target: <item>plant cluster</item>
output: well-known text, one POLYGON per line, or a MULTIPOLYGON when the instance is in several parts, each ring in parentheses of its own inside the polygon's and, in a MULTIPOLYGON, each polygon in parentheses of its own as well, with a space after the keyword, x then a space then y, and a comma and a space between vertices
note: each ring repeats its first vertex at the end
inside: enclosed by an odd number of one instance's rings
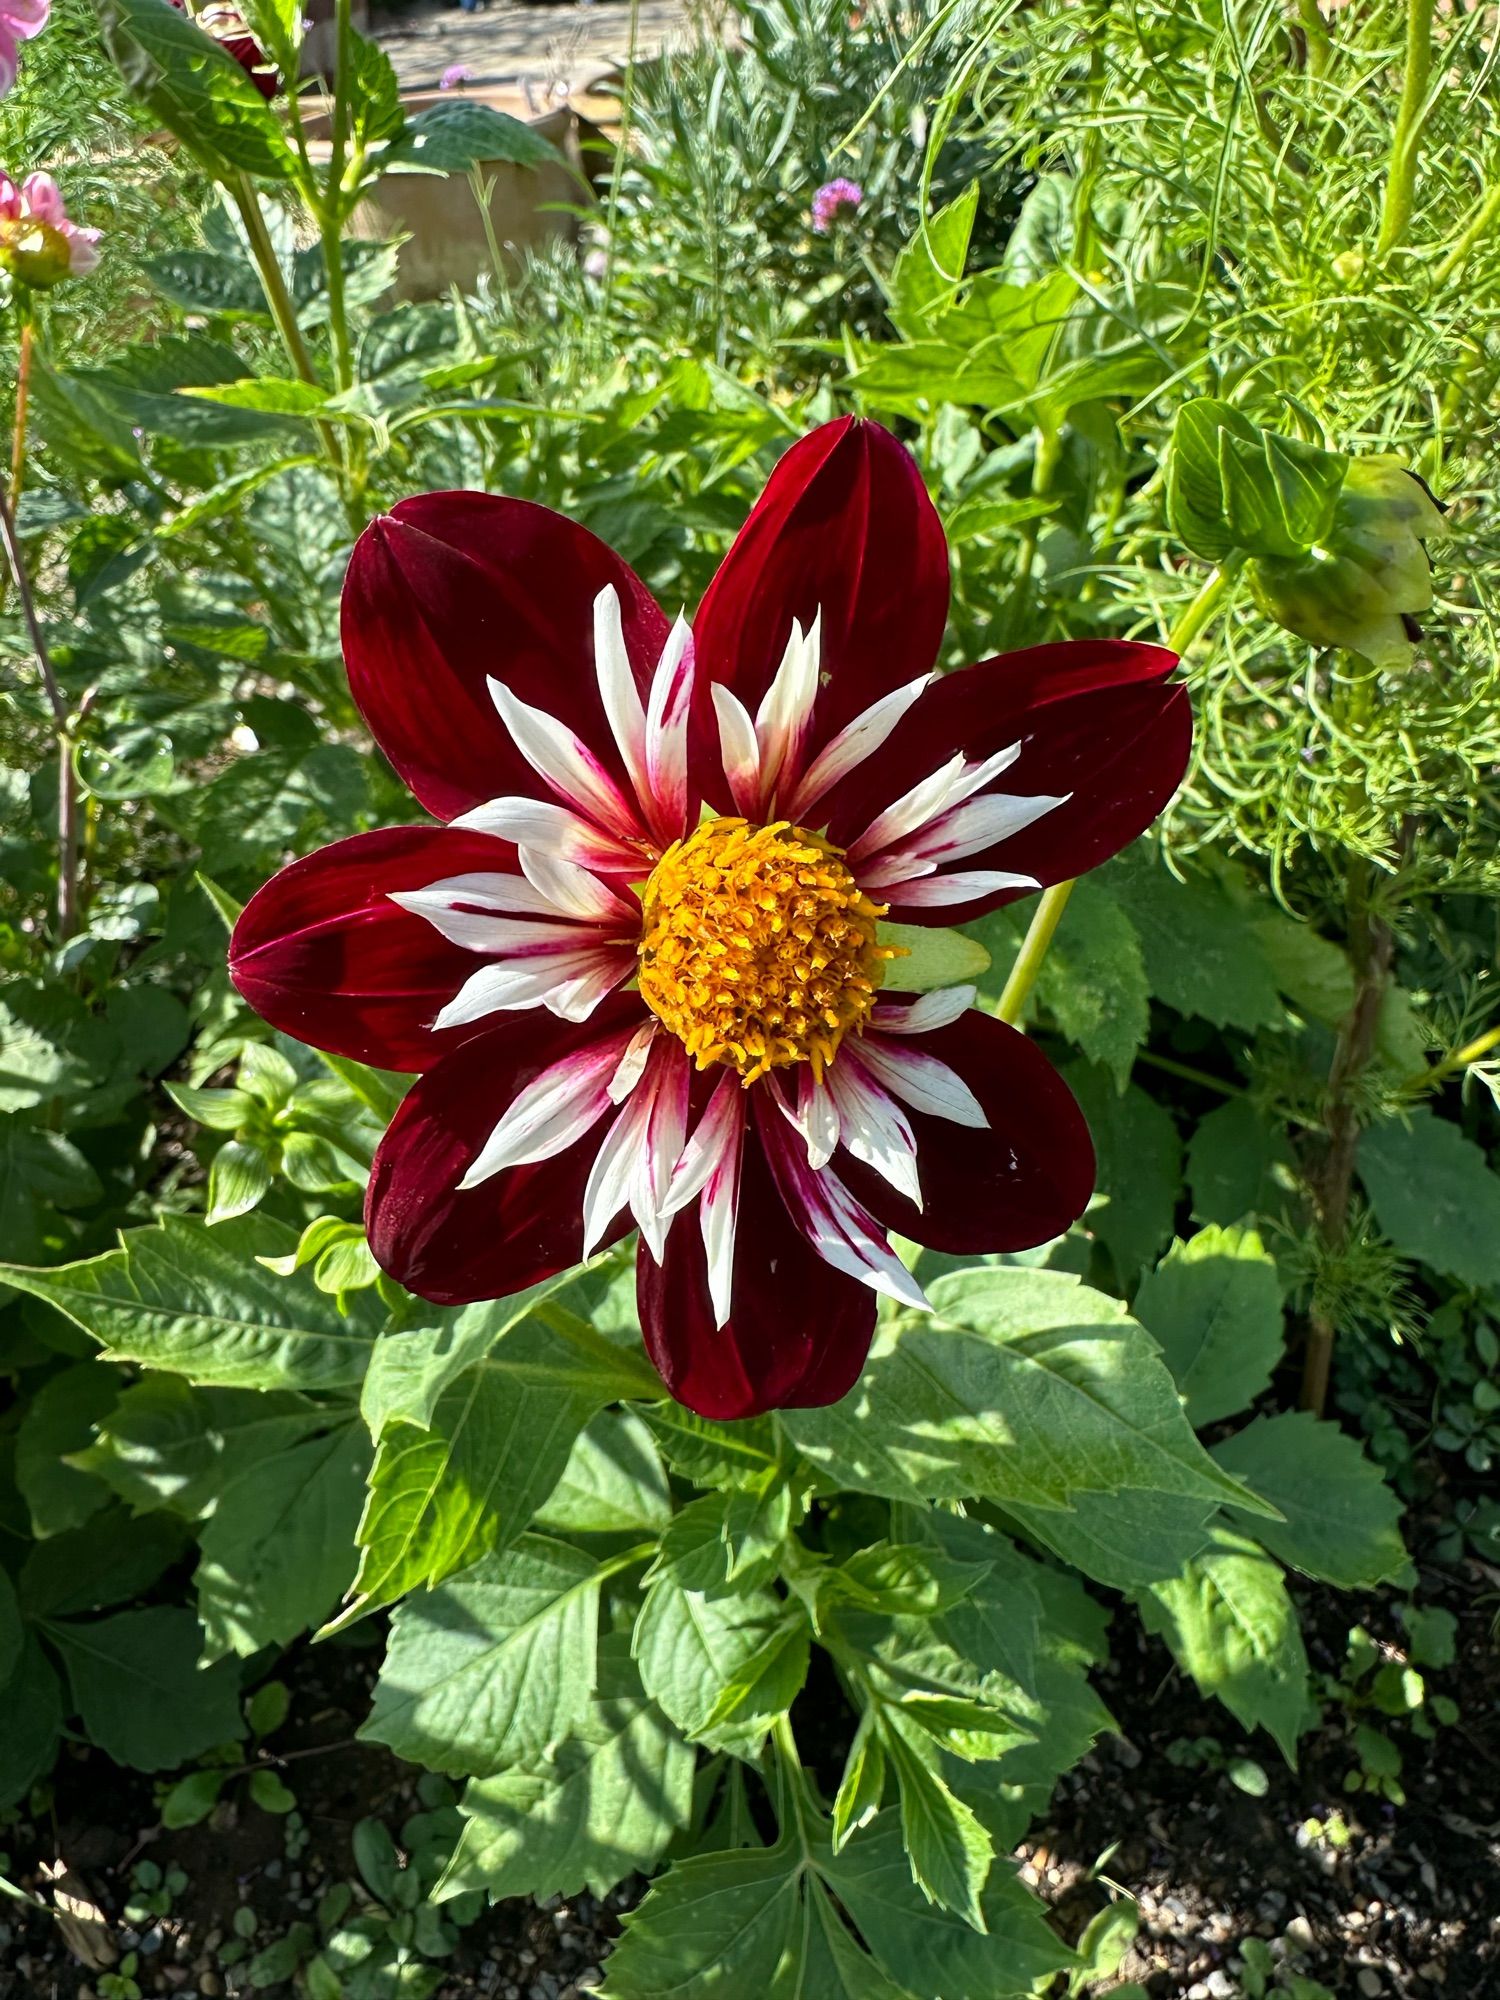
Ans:
MULTIPOLYGON (((628 75, 593 267, 560 252, 487 276, 474 296, 394 303, 398 248, 348 236, 358 199, 384 168, 538 162, 536 134, 460 98, 409 117, 387 58, 340 13, 327 157, 309 140, 301 72, 299 9, 251 0, 228 32, 162 0, 98 0, 96 27, 120 80, 81 97, 55 22, 0 117, 15 183, 55 170, 71 225, 104 229, 93 273, 1 250, 15 391, 0 715, 0 1374, 0 1810, 37 1796, 69 1737, 156 1781, 163 1824, 193 1826, 229 1796, 290 1816, 296 1799, 263 1747, 285 1715, 274 1662, 308 1635, 389 1628, 364 1737, 435 1773, 412 1825, 356 1837, 363 1894, 241 1959, 318 2000, 414 1994, 483 1901, 652 1878, 605 1973, 607 1995, 1016 1996, 1115 1976, 1134 1930, 1127 1904, 1070 1949, 1007 1859, 1058 1780, 1112 1724, 1094 1681, 1114 1617, 1140 1621, 1239 1730, 1180 1753, 1249 1790, 1333 1708, 1354 1732, 1347 1801, 1400 1803, 1402 1750, 1457 1714, 1423 1677, 1453 1661, 1440 1611, 1410 1607, 1401 1659, 1357 1637, 1338 1676, 1311 1669, 1289 1575, 1321 1590, 1411 1590, 1402 1501, 1452 1508, 1442 1550, 1488 1550, 1500 1224, 1495 1093, 1496 672, 1487 581, 1500 165, 1483 10, 1438 14, 1429 0, 1342 8, 961 0, 935 9, 752 0, 743 41, 628 75), (1097 1187, 1007 1251, 899 1228, 842 1398, 769 1393, 707 1415, 638 1301, 623 1189, 651 1239, 667 1192, 621 1170, 620 1218, 530 1284, 435 1284, 422 1256, 437 1197, 381 1207, 382 1134, 431 1136, 389 1045, 310 1047, 251 1011, 229 978, 230 934, 271 877, 329 843, 501 839, 428 823, 367 732, 413 773, 369 695, 379 620, 341 651, 338 596, 350 555, 447 492, 543 504, 604 541, 666 608, 697 604, 768 478, 781 493, 847 414, 897 432, 951 552, 952 602, 914 668, 1040 675, 1165 647, 1181 656, 1196 727, 1186 786, 1153 833, 1048 855, 1045 815, 965 905, 862 939, 936 994, 964 986, 1018 1067, 1056 1065, 1092 1131, 1097 1187), (1061 641, 1082 650, 982 671, 962 663, 1061 641)), ((811 688, 845 628, 882 657, 867 590, 907 591, 915 534, 875 559, 853 534, 844 627, 776 584, 770 655, 811 688)), ((796 715, 725 666, 745 752, 713 808, 768 809, 796 715)), ((1130 792, 1060 701, 1049 795, 1130 792)), ((903 1151, 877 1092, 847 1130, 865 1266, 875 1169, 903 1151)), ((524 608, 606 655, 609 611, 559 573, 524 608)), ((383 882, 353 914, 407 926, 396 971, 471 948, 394 905, 383 882)), ((413 786, 435 813, 484 811, 445 766, 413 786)), ((1245 1990, 1312 1996, 1312 1982, 1247 1953, 1245 1990)), ((565 854, 531 849, 527 880, 553 922, 565 854)), ((497 918, 470 883, 440 906, 450 929, 497 918)), ((523 1053, 566 1011, 498 1017, 523 1053)), ((785 1100, 814 1180, 812 1090, 785 1100)), ((399 976, 353 996, 400 1012, 399 976)), ((454 765, 499 725, 479 708, 454 765)))

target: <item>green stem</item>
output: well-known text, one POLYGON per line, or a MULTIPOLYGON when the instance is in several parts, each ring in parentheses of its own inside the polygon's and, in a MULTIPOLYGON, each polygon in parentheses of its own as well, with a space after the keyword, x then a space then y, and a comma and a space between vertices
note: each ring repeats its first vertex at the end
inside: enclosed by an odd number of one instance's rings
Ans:
POLYGON ((1433 273, 1433 290, 1441 288, 1455 277, 1479 243, 1490 233, 1500 215, 1500 181, 1480 199, 1469 223, 1433 273))
MULTIPOLYGON (((998 1018, 1010 1025, 1018 1025, 1074 886, 1072 879, 1053 885, 1044 892, 1006 982, 997 1010, 998 1018)), ((1243 558, 1231 556, 1207 578, 1167 635, 1166 647, 1182 656, 1201 633, 1231 587, 1243 558)))
POLYGON ((1377 258, 1386 256, 1404 237, 1413 211, 1419 143, 1425 117, 1432 56, 1432 28, 1435 0, 1408 0, 1405 66, 1402 93, 1393 136, 1376 250, 1377 258))
MULTIPOLYGON (((1032 498, 1042 498, 1049 492, 1060 460, 1062 447, 1061 432, 1054 428, 1039 426, 1034 454, 1030 492, 1032 498)), ((1040 531, 1040 521, 1034 518, 1024 522, 1016 575, 1016 588, 1018 599, 1028 585, 1033 572, 1040 531)))
POLYGON ((341 392, 350 388, 354 380, 352 350, 349 336, 342 251, 342 227, 344 219, 344 174, 349 128, 349 88, 352 71, 352 28, 350 0, 336 0, 336 53, 331 148, 328 176, 319 213, 322 246, 327 272, 330 329, 337 386, 341 392))
POLYGON ((1313 77, 1320 78, 1326 74, 1332 57, 1332 41, 1317 0, 1297 0, 1298 17, 1307 44, 1307 70, 1313 77))
POLYGON ((1495 1025, 1440 1062, 1426 1068, 1407 1080, 1407 1088, 1429 1089, 1437 1082, 1466 1069, 1500 1045, 1500 1025, 1495 1025))
POLYGON ((57 839, 58 843, 57 942, 66 942, 77 928, 79 897, 78 797, 73 755, 77 719, 70 712, 68 702, 56 678, 40 620, 13 513, 9 501, 0 494, 0 532, 17 590, 21 610, 51 714, 58 755, 57 839))
MULTIPOLYGON (((321 388, 305 342, 275 249, 270 237, 254 184, 246 173, 237 172, 225 183, 243 224, 270 312, 294 372, 303 381, 321 388)), ((331 424, 315 419, 314 426, 326 456, 343 489, 345 468, 339 443, 331 424)))

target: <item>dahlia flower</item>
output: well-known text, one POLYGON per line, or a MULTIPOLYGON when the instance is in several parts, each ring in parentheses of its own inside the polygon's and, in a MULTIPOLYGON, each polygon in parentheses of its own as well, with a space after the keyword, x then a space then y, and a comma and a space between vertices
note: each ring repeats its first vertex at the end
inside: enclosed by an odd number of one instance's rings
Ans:
POLYGON ((185 0, 171 0, 171 6, 188 15, 238 63, 260 94, 269 101, 276 96, 281 86, 280 75, 250 30, 242 12, 228 0, 213 0, 195 9, 185 0))
POLYGON ((0 0, 0 96, 7 95, 15 83, 18 71, 20 44, 35 37, 46 26, 50 12, 50 0, 0 0))
POLYGON ((913 459, 884 429, 847 419, 822 426, 784 455, 689 625, 669 622, 629 566, 584 528, 529 502, 462 491, 405 500, 359 539, 345 585, 341 626, 352 691, 377 741, 436 823, 363 833, 292 864, 254 896, 234 931, 230 968, 241 993, 274 1025, 330 1052, 419 1075, 378 1148, 366 1221, 376 1260, 413 1293, 444 1305, 506 1295, 567 1268, 638 1226, 637 1294, 646 1347, 673 1396, 716 1419, 837 1400, 858 1377, 873 1332, 877 1293, 923 1302, 887 1232, 960 1254, 1015 1250, 1055 1237, 1081 1213, 1093 1186, 1093 1151, 1078 1107, 1042 1054, 1019 1033, 972 1006, 974 989, 908 992, 888 923, 945 927, 1094 866, 1141 832, 1167 801, 1184 770, 1191 725, 1170 652, 1120 641, 1049 645, 935 676, 949 593, 945 539, 913 459))
POLYGON ((96 267, 101 230, 81 226, 68 219, 60 189, 50 174, 33 172, 19 186, 0 171, 0 263, 19 283, 36 290, 48 289, 67 277, 85 275, 96 267))

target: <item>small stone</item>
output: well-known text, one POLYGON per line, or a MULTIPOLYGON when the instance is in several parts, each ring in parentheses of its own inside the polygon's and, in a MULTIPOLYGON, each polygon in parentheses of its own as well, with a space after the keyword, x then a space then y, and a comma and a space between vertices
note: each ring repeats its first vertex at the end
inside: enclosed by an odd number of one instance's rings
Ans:
POLYGON ((266 1880, 279 1880, 283 1872, 283 1861, 278 1858, 273 1858, 265 1864, 263 1873, 266 1880))
POLYGON ((1210 1990, 1206 1983, 1201 1981, 1193 1983, 1187 1990, 1186 2000, 1210 2000, 1210 1990))
POLYGON ((1223 1969, 1216 1969, 1209 1974, 1205 1983, 1208 1993, 1216 2000, 1232 2000, 1236 1990, 1233 1982, 1223 1969))
POLYGON ((517 1963, 524 1968, 529 1968, 537 1963, 537 1955, 529 1949, 523 1948, 517 1952, 517 1963))
POLYGON ((208 2000, 214 2000, 223 1993, 223 1985, 217 1974, 211 1971, 201 1974, 198 1983, 198 1992, 208 2000))
POLYGON ((154 1927, 142 1935, 139 1947, 143 1955, 149 1956, 161 1951, 164 1941, 160 1928, 154 1927))
POLYGON ((1435 1869, 1431 1861, 1423 1861, 1419 1871, 1420 1878, 1425 1888, 1431 1893, 1435 1894, 1437 1889, 1437 1878, 1435 1869))
POLYGON ((1376 2000, 1384 1991, 1384 1984, 1380 1977, 1373 1969, 1363 1968, 1357 1975, 1356 1983, 1361 1994, 1367 1996, 1367 2000, 1376 2000))
POLYGON ((1315 1941, 1312 1925, 1307 1917, 1299 1914, 1288 1923, 1284 1934, 1289 1948, 1305 1953, 1312 1949, 1315 1941))
POLYGON ((1446 1983, 1446 1968, 1436 1959, 1426 1962, 1417 1968, 1420 1977, 1434 1984, 1441 1985, 1446 1983))

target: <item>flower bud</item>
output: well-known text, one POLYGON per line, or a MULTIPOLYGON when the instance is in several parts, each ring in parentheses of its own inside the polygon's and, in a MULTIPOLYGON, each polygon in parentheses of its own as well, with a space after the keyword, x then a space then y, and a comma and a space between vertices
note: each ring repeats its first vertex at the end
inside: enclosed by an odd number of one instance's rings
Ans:
POLYGON ((1400 669, 1410 664, 1413 641, 1421 635, 1414 618, 1432 603, 1431 567, 1423 542, 1444 532, 1442 513, 1423 483, 1391 455, 1351 460, 1335 500, 1331 523, 1324 539, 1300 555, 1256 557, 1246 571, 1258 608, 1284 628, 1316 645, 1341 647, 1360 654, 1380 669, 1400 669))

